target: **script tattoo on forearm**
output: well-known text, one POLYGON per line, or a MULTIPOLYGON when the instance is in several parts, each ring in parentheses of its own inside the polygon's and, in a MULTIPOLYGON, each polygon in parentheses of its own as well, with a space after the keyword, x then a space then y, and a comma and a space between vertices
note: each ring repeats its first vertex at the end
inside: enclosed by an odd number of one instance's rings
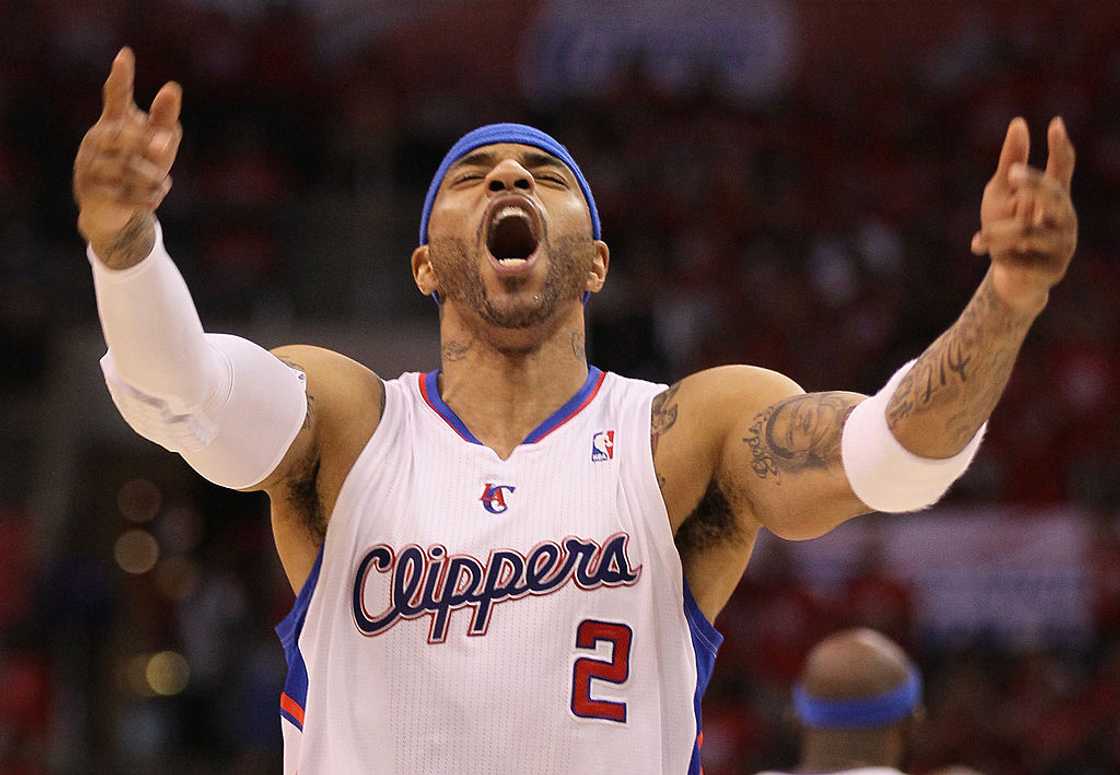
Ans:
POLYGON ((135 265, 144 259, 153 249, 155 237, 154 222, 150 213, 142 212, 133 216, 110 243, 94 245, 94 253, 109 269, 122 270, 135 265))
POLYGON ((840 447, 844 423, 853 409, 864 398, 857 394, 842 392, 824 392, 795 396, 775 404, 755 416, 743 441, 751 449, 753 474, 762 479, 772 479, 779 485, 784 475, 793 475, 809 469, 825 470, 840 464, 840 447))
POLYGON ((956 323, 937 339, 921 356, 899 384, 888 404, 886 414, 889 427, 901 439, 908 431, 921 435, 924 441, 922 452, 936 456, 951 456, 961 449, 990 415, 1008 382, 1018 351, 1033 320, 1033 316, 1016 313, 999 299, 988 274, 956 323), (920 418, 925 422, 936 420, 943 435, 930 436, 928 425, 909 427, 920 418))

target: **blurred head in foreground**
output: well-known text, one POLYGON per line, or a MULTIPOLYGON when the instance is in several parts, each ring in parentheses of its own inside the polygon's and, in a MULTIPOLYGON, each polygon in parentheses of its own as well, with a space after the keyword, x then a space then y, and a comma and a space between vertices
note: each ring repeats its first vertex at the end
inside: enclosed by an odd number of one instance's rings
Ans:
POLYGON ((922 711, 922 682, 920 673, 904 651, 890 639, 873 630, 861 628, 841 631, 828 637, 811 650, 793 694, 793 703, 801 733, 800 770, 814 772, 842 771, 863 767, 901 767, 911 732, 922 711))

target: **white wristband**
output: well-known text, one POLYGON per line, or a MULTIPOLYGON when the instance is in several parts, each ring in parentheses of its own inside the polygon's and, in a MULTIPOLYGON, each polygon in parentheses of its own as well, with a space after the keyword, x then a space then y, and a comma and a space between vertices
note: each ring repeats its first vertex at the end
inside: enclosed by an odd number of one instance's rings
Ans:
POLYGON ((987 424, 983 424, 966 446, 953 457, 942 459, 923 458, 910 452, 897 440, 887 424, 886 409, 898 385, 916 361, 911 361, 895 373, 880 391, 857 406, 848 417, 843 431, 841 449, 843 466, 853 492, 868 507, 881 512, 905 512, 924 508, 938 501, 953 483, 967 469, 980 446, 987 424))

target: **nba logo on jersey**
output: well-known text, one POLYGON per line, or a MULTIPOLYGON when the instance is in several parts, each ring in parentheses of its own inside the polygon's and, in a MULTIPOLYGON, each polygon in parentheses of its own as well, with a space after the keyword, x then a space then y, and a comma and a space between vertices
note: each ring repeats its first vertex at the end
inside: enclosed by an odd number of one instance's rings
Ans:
POLYGON ((593 436, 591 458, 593 462, 599 462, 613 459, 615 430, 612 430, 596 432, 593 436))
POLYGON ((484 489, 480 499, 485 509, 492 514, 500 514, 509 509, 505 499, 505 490, 512 494, 517 488, 513 486, 498 484, 493 484, 488 482, 484 484, 484 489))

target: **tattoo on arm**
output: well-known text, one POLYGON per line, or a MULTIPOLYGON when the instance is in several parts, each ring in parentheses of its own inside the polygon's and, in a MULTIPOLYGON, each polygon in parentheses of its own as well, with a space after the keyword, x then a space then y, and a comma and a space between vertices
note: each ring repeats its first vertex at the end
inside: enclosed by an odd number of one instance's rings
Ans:
POLYGON ((837 392, 825 392, 795 396, 775 404, 755 416, 743 441, 751 449, 753 474, 762 479, 772 479, 780 485, 783 475, 793 475, 809 469, 825 470, 840 465, 840 450, 843 427, 848 416, 863 397, 853 393, 837 392))
MULTIPOLYGON (((905 433, 907 424, 928 413, 944 432, 944 443, 935 443, 937 451, 948 457, 963 447, 990 415, 1008 382, 1018 351, 1033 320, 1033 316, 1018 314, 1005 305, 997 296, 989 273, 984 280, 957 322, 941 336, 923 353, 900 383, 889 401, 886 413, 889 427, 897 435, 905 433)), ((924 426, 919 432, 924 436, 929 432, 924 426)))
MULTIPOLYGON (((306 399, 307 407, 301 430, 308 430, 311 426, 313 422, 313 417, 315 397, 309 388, 306 392, 306 399)), ((277 356, 279 360, 291 368, 301 372, 306 376, 306 369, 301 364, 286 357, 281 356, 277 356)))
POLYGON ((137 212, 126 224, 111 242, 93 246, 94 252, 107 267, 114 270, 122 270, 137 264, 151 253, 155 240, 154 218, 149 212, 137 212))
POLYGON ((655 397, 652 402, 651 419, 651 445, 654 456, 656 456, 659 439, 673 427, 678 417, 678 407, 675 399, 681 383, 677 383, 655 397))

